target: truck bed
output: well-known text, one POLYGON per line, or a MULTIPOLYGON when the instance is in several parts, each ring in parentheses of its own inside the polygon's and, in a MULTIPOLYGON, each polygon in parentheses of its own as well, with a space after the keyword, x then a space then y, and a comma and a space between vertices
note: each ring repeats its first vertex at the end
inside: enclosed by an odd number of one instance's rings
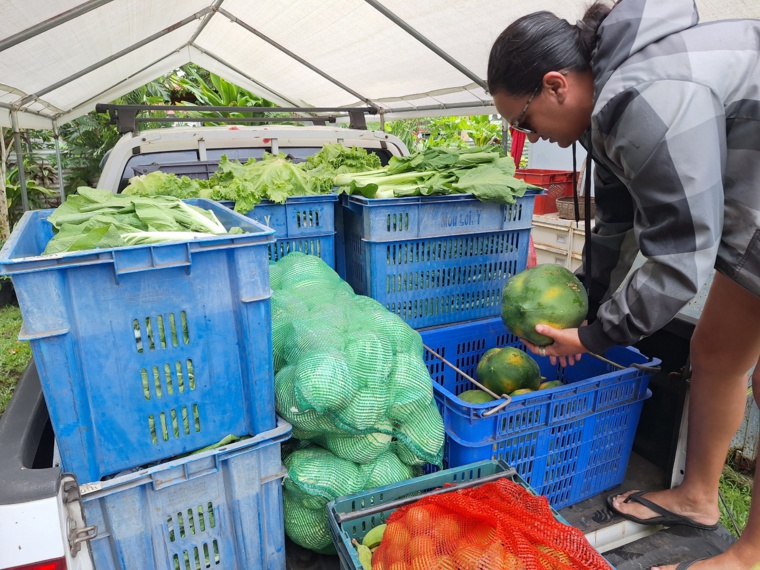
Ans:
MULTIPOLYGON (((617 570, 644 570, 655 564, 672 563, 696 558, 713 556, 725 550, 735 539, 724 527, 712 532, 685 527, 677 527, 656 529, 637 525, 622 527, 623 520, 609 511, 606 505, 606 496, 618 490, 665 488, 669 483, 675 457, 686 381, 672 374, 683 367, 688 355, 688 344, 696 319, 688 315, 682 315, 662 330, 636 346, 645 354, 663 359, 663 370, 654 376, 650 385, 654 395, 645 403, 624 483, 616 488, 561 510, 561 514, 572 524, 587 534, 613 529, 619 538, 627 532, 652 532, 628 543, 606 550, 601 548, 605 556, 617 570)), ((0 420, 0 447, 6 452, 0 466, 0 505, 18 504, 55 495, 60 484, 61 470, 53 466, 53 435, 35 366, 32 362, 20 381, 12 401, 0 420)), ((334 570, 340 568, 337 556, 323 556, 304 549, 286 539, 287 570, 334 570)))
MULTIPOLYGON (((604 553, 605 558, 618 570, 647 570, 653 565, 679 562, 696 558, 711 557, 723 552, 735 539, 723 526, 716 531, 704 531, 688 527, 661 528, 650 535, 604 553)), ((610 527, 623 520, 606 507, 606 497, 617 490, 662 488, 662 482, 665 477, 663 470, 636 453, 632 453, 625 481, 617 488, 559 511, 568 522, 587 533, 610 527)), ((339 557, 316 554, 286 539, 286 570, 340 570, 339 557)))

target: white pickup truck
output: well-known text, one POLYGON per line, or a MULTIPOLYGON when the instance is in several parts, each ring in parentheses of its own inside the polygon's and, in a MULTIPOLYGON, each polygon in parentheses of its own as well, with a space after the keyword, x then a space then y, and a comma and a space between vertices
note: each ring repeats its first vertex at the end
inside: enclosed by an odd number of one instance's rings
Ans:
MULTIPOLYGON (((0 424, 0 569, 75 570, 93 568, 89 542, 97 540, 98 529, 83 520, 79 489, 81 482, 62 472, 56 460, 55 442, 36 369, 32 363, 21 380, 0 424)), ((360 146, 379 155, 384 165, 391 156, 409 153, 399 139, 380 131, 322 126, 302 127, 269 125, 265 126, 179 127, 126 134, 108 155, 98 186, 118 193, 132 176, 160 169, 201 176, 224 155, 242 161, 260 157, 264 151, 284 153, 299 161, 318 151, 326 143, 340 142, 346 146, 360 146)), ((687 382, 683 375, 694 318, 683 313, 665 329, 641 343, 642 353, 662 359, 664 369, 651 380, 652 398, 645 403, 624 488, 664 487, 677 480, 680 461, 681 418, 687 382)), ((559 511, 571 524, 580 527, 618 570, 638 570, 669 560, 678 561, 687 550, 690 556, 715 554, 725 549, 732 539, 725 529, 713 533, 681 528, 663 529, 647 528, 622 521, 607 510, 602 495, 559 511)), ((338 557, 318 555, 287 542, 287 568, 294 570, 339 569, 338 557)))

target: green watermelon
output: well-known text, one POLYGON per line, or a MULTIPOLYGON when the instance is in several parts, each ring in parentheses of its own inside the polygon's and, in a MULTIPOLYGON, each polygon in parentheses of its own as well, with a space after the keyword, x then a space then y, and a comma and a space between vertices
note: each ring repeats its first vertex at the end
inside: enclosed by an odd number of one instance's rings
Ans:
POLYGON ((562 266, 551 264, 544 264, 522 271, 509 279, 503 288, 501 314, 503 322, 510 332, 539 346, 546 346, 552 343, 552 339, 535 331, 536 324, 544 324, 561 329, 578 327, 586 318, 588 310, 588 299, 586 290, 574 274, 562 266))
POLYGON ((486 352, 479 362, 476 369, 476 376, 478 381, 498 395, 509 394, 519 389, 525 389, 536 390, 541 382, 541 376, 540 369, 536 361, 524 351, 513 347, 493 348, 486 352))

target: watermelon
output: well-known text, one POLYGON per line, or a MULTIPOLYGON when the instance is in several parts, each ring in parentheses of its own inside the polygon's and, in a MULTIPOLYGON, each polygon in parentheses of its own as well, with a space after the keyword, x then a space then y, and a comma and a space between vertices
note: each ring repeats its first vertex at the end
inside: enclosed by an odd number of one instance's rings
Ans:
POLYGON ((535 360, 525 352, 517 348, 510 347, 492 349, 486 352, 477 365, 476 372, 477 380, 496 394, 509 394, 519 389, 525 389, 536 390, 540 384, 542 379, 539 366, 535 360))
POLYGON ((585 320, 588 310, 588 299, 586 290, 574 274, 562 266, 551 264, 542 264, 523 271, 510 278, 503 288, 501 314, 503 322, 510 332, 539 346, 546 346, 552 343, 552 339, 535 331, 536 324, 545 324, 559 329, 576 328, 585 320))

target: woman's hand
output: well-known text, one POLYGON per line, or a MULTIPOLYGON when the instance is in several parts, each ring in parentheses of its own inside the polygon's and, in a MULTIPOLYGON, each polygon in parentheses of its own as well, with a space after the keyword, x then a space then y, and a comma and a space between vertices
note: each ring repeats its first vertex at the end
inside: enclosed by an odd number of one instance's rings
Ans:
POLYGON ((553 343, 542 348, 524 339, 520 339, 530 351, 537 355, 550 356, 551 365, 556 365, 558 361, 563 366, 573 365, 580 360, 582 353, 588 352, 580 341, 577 328, 569 329, 559 329, 540 324, 535 327, 537 333, 544 335, 553 339, 553 343))

